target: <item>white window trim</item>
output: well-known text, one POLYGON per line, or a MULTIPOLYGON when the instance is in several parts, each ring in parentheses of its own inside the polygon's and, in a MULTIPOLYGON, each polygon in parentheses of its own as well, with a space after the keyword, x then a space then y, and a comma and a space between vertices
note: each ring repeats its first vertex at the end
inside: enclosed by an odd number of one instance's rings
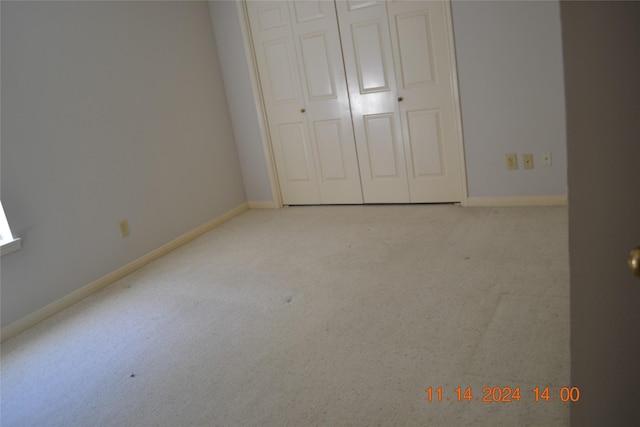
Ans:
POLYGON ((0 218, 0 235, 1 255, 3 256, 12 252, 19 250, 21 247, 21 239, 14 237, 10 229, 1 201, 0 202, 0 209, 1 213, 0 218))

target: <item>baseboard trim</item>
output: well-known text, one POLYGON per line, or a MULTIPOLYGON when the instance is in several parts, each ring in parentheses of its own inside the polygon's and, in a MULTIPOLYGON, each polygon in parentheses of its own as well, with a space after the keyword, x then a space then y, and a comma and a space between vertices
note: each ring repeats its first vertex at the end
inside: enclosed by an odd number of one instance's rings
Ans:
POLYGON ((90 295, 115 282, 187 243, 249 209, 249 203, 243 203, 235 208, 194 229, 139 258, 87 285, 23 318, 5 327, 0 330, 0 342, 6 341, 42 321, 69 307, 90 295))
POLYGON ((249 201, 248 204, 248 208, 251 209, 278 209, 282 206, 279 206, 276 202, 270 201, 249 201))
POLYGON ((547 206, 568 206, 568 201, 567 196, 508 196, 506 197, 470 197, 466 199, 465 207, 502 207, 547 206))

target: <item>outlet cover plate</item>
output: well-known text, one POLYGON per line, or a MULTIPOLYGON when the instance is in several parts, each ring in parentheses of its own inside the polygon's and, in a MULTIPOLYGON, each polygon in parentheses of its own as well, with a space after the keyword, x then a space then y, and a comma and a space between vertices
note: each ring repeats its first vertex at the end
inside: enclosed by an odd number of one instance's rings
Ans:
POLYGON ((526 169, 533 169, 534 167, 534 165, 533 154, 523 154, 523 168, 526 169))
POLYGON ((130 233, 128 222, 127 220, 123 220, 119 222, 120 231, 122 239, 123 238, 127 237, 131 234, 130 233))

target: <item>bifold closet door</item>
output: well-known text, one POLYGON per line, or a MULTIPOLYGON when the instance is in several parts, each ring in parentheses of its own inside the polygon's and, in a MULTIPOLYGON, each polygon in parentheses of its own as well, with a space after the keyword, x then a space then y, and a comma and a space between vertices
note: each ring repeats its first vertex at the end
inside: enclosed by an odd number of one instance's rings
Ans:
POLYGON ((449 3, 442 1, 394 1, 350 0, 336 2, 336 5, 352 108, 352 114, 361 172, 361 178, 365 202, 455 202, 461 200, 462 184, 457 126, 455 119, 453 83, 449 44, 450 30, 445 9, 449 3))
POLYGON ((452 33, 448 12, 449 3, 442 1, 388 1, 387 5, 398 95, 403 137, 411 202, 456 202, 461 200, 462 190, 462 161, 455 108, 455 84, 451 43, 452 33))
POLYGON ((247 8, 259 75, 280 186, 284 204, 313 204, 362 203, 363 199, 340 42, 334 3, 325 1, 248 1, 247 8))

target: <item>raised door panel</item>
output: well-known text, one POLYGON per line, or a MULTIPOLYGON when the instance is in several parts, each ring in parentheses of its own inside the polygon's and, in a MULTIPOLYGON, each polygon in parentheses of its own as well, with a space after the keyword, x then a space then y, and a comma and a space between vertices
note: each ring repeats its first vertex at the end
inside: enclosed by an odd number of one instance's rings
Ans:
POLYGON ((365 203, 401 203, 410 201, 405 156, 405 147, 402 135, 396 93, 395 72, 385 2, 347 2, 337 1, 336 5, 351 104, 351 112, 361 174, 362 189, 365 203))
POLYGON ((300 36, 300 42, 305 74, 306 90, 310 101, 316 101, 337 98, 336 88, 328 50, 326 33, 322 32, 318 33, 313 33, 300 36))
POLYGON ((360 93, 363 94, 386 91, 390 91, 389 76, 387 65, 390 61, 384 56, 391 52, 383 48, 384 43, 381 26, 385 24, 381 20, 353 24, 351 27, 353 43, 353 51, 355 55, 356 74, 358 79, 360 93))
MULTIPOLYGON (((254 21, 254 30, 256 27, 261 31, 266 31, 277 28, 286 28, 288 25, 288 15, 285 7, 274 2, 269 3, 271 4, 263 3, 259 9, 255 12, 254 16, 257 17, 257 22, 254 21)), ((255 8, 254 2, 247 2, 252 3, 250 7, 255 8)))
POLYGON ((398 95, 403 101, 399 103, 403 136, 410 149, 406 150, 406 160, 410 170, 408 176, 411 202, 455 202, 461 200, 463 187, 461 162, 459 126, 454 88, 455 80, 452 67, 452 61, 450 17, 448 13, 449 3, 444 1, 387 2, 398 89, 398 95))
POLYGON ((344 156, 342 149, 344 141, 340 124, 340 120, 327 120, 323 121, 316 121, 313 128, 318 150, 318 161, 320 168, 320 173, 322 181, 339 181, 347 178, 347 174, 344 156))
POLYGON ((395 19, 397 31, 397 37, 399 50, 398 54, 400 63, 401 77, 402 78, 401 87, 407 89, 417 86, 434 83, 435 76, 434 65, 431 42, 432 37, 431 32, 430 17, 428 11, 422 10, 414 13, 396 15, 395 19))
POLYGON ((369 153, 368 164, 371 175, 368 178, 372 181, 391 179, 397 179, 399 173, 402 169, 401 164, 404 160, 401 154, 397 153, 396 148, 396 132, 394 128, 394 119, 393 114, 378 114, 363 116, 368 151, 369 153))
POLYGON ((304 181, 308 181, 312 180, 312 169, 309 163, 309 154, 304 143, 299 143, 307 138, 303 123, 291 123, 289 124, 280 124, 278 127, 278 135, 280 142, 281 152, 280 154, 283 159, 285 178, 287 182, 304 181))
POLYGON ((263 52, 266 65, 265 79, 268 83, 272 101, 275 104, 295 103, 299 101, 299 95, 296 90, 295 85, 296 81, 293 76, 295 68, 295 60, 290 54, 292 50, 289 41, 285 39, 265 42, 263 45, 263 52))
POLYGON ((440 116, 438 109, 422 110, 410 111, 406 113, 407 120, 408 136, 411 155, 411 170, 410 179, 438 176, 442 174, 444 170, 444 166, 442 160, 442 148, 440 116))
POLYGON ((363 203, 358 162, 352 124, 337 21, 334 4, 326 1, 295 1, 290 3, 291 15, 296 17, 292 26, 298 56, 301 60, 300 75, 307 120, 310 125, 310 143, 317 172, 318 186, 321 203, 363 203))
POLYGON ((296 22, 300 24, 314 20, 327 18, 320 1, 314 0, 299 0, 294 2, 294 10, 295 14, 296 22))

